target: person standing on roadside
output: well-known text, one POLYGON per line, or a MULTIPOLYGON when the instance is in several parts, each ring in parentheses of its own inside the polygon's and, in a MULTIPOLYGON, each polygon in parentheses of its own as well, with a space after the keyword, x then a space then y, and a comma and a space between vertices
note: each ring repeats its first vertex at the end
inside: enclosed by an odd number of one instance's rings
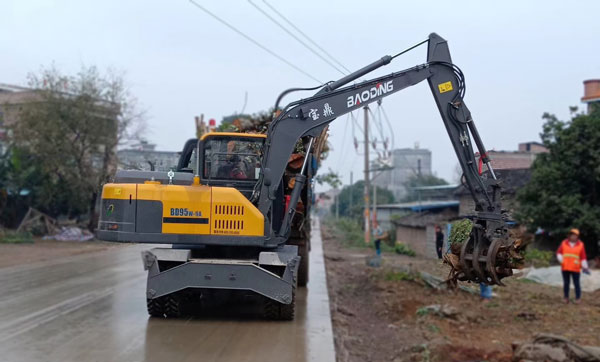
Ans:
POLYGON ((435 228, 436 248, 438 259, 442 259, 442 251, 443 247, 444 235, 439 225, 436 225, 435 228))
POLYGON ((556 253, 557 259, 561 265, 563 281, 564 297, 564 302, 569 303, 570 281, 572 278, 575 289, 575 304, 579 304, 581 296, 580 275, 582 268, 584 273, 589 274, 587 259, 583 242, 579 238, 579 230, 574 228, 569 231, 567 239, 563 240, 556 253))
POLYGON ((376 253, 377 256, 381 256, 381 241, 387 238, 387 233, 383 231, 383 230, 378 223, 377 220, 374 220, 374 225, 373 223, 374 229, 373 231, 375 242, 374 241, 376 253))

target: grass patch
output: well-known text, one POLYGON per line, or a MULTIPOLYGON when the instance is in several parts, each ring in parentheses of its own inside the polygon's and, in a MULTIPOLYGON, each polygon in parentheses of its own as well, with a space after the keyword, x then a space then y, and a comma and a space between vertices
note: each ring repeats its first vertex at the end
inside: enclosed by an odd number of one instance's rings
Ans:
POLYGON ((421 307, 416 311, 416 315, 420 317, 421 317, 425 316, 429 314, 431 310, 429 308, 425 307, 421 307))
POLYGON ((429 324, 431 325, 427 325, 429 326, 427 327, 430 332, 435 333, 440 333, 441 330, 440 329, 438 326, 434 324, 429 324))
POLYGON ((497 302, 494 301, 490 302, 489 302, 485 304, 485 307, 490 308, 497 308, 501 305, 497 302))
POLYGON ((415 281, 416 278, 415 275, 405 272, 399 271, 401 272, 388 271, 390 272, 385 273, 384 278, 387 281, 415 281))
POLYGON ((28 232, 5 231, 0 234, 0 243, 5 244, 13 244, 30 243, 34 242, 32 234, 28 232))
MULTIPOLYGON (((333 217, 329 217, 323 221, 331 230, 336 237, 344 247, 357 248, 370 248, 374 249, 374 237, 369 244, 365 243, 364 234, 361 223, 354 219, 345 217, 341 217, 337 220, 333 217)), ((394 247, 389 245, 385 241, 381 243, 381 250, 384 252, 394 252, 394 247)))
POLYGON ((525 284, 538 284, 538 282, 537 281, 525 278, 520 278, 515 280, 517 281, 517 282, 525 284))
POLYGON ((416 254, 410 247, 403 243, 399 242, 397 242, 394 250, 397 254, 411 256, 409 257, 414 257, 417 255, 416 254))
POLYGON ((370 247, 365 243, 364 236, 364 232, 355 220, 348 218, 340 218, 336 220, 335 218, 328 218, 325 222, 332 230, 337 240, 339 240, 342 245, 349 247, 370 247))
POLYGON ((546 267, 550 266, 550 262, 554 254, 552 251, 545 251, 533 248, 528 248, 524 253, 524 258, 526 263, 535 267, 546 267))

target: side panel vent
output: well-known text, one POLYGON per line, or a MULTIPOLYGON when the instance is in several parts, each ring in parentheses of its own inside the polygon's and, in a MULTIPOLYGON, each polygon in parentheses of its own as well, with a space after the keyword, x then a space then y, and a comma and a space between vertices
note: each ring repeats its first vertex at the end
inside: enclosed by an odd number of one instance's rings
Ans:
POLYGON ((234 204, 219 204, 214 204, 213 231, 215 234, 238 235, 244 230, 244 220, 245 206, 234 204))
POLYGON ((243 230, 244 226, 244 221, 242 220, 220 219, 214 219, 214 229, 236 230, 243 230))
POLYGON ((244 215, 244 206, 240 205, 217 204, 215 204, 215 205, 215 215, 219 215, 242 216, 244 215))

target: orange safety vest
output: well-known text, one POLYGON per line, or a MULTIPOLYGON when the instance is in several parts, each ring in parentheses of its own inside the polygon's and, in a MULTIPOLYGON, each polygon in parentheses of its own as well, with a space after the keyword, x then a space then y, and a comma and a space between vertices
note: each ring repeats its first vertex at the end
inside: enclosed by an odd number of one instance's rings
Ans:
POLYGON ((582 242, 578 242, 572 247, 568 240, 564 240, 561 247, 563 258, 562 267, 562 271, 581 272, 581 253, 584 246, 582 242))

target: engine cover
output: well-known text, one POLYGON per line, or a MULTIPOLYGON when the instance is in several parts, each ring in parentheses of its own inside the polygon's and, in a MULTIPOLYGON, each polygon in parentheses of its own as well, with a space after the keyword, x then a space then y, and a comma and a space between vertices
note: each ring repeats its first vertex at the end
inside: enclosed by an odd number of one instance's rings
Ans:
POLYGON ((142 183, 110 183, 103 186, 101 212, 98 228, 98 237, 104 240, 142 242, 182 243, 207 244, 219 244, 218 240, 230 245, 238 245, 238 243, 224 241, 237 237, 259 237, 264 240, 264 217, 256 207, 235 188, 199 185, 164 184, 159 181, 146 181, 142 183))

